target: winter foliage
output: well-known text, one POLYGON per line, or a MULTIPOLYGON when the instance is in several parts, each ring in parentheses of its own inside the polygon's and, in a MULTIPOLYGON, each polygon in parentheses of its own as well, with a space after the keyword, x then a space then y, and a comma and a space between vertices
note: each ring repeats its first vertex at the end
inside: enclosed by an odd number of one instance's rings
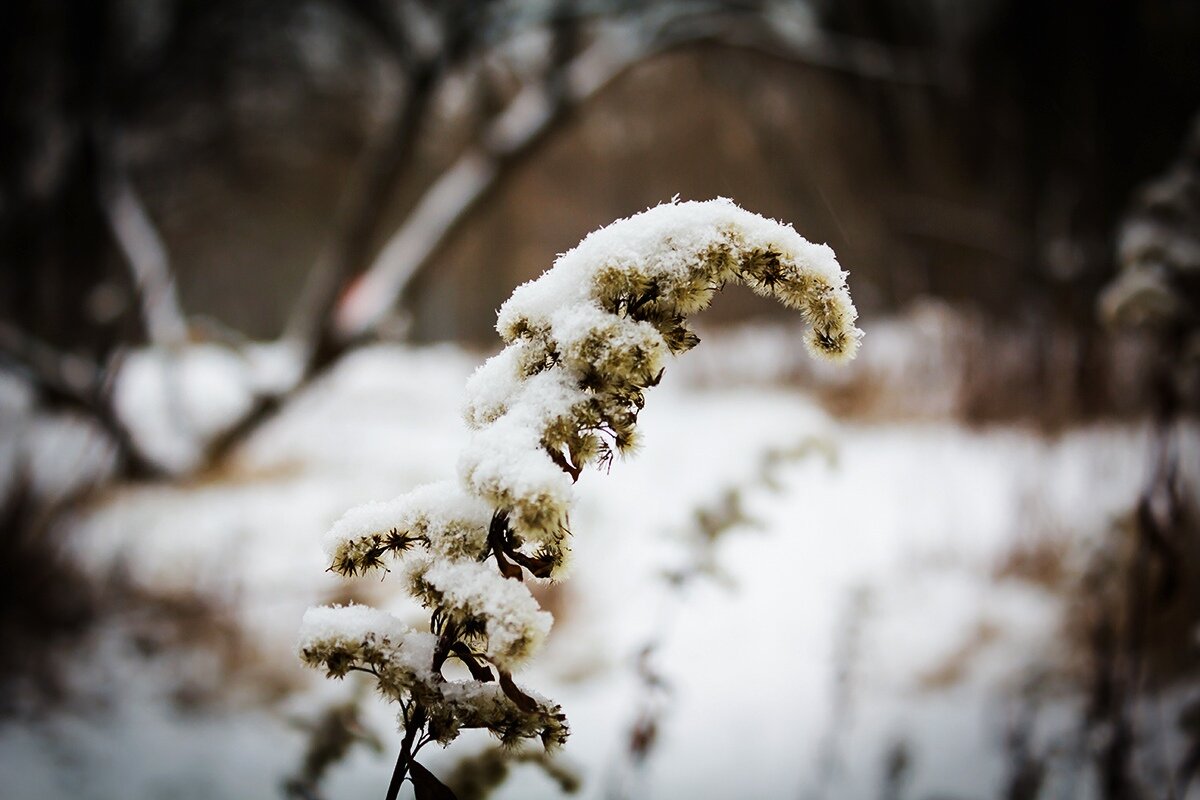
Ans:
POLYGON ((304 621, 299 653, 305 662, 337 678, 356 670, 374 675, 384 696, 401 704, 405 743, 400 762, 404 765, 415 734, 447 745, 462 728, 484 728, 508 743, 538 736, 548 748, 566 741, 567 729, 560 707, 514 684, 510 672, 535 653, 553 621, 528 591, 524 578, 553 579, 563 576, 569 553, 569 517, 573 484, 588 464, 604 466, 636 445, 636 425, 646 390, 659 383, 667 357, 691 349, 698 341, 686 318, 706 307, 725 284, 734 280, 800 311, 809 326, 805 344, 813 355, 838 362, 854 357, 861 335, 842 271, 829 247, 807 242, 790 227, 743 210, 727 199, 664 204, 592 233, 540 277, 519 287, 499 311, 497 328, 507 347, 477 370, 468 383, 465 416, 472 435, 458 462, 458 480, 423 486, 395 500, 352 508, 334 525, 324 541, 332 571, 349 577, 394 565, 407 579, 409 594, 431 612, 430 632, 411 630, 389 614, 357 606, 311 609, 304 621), (445 680, 441 667, 453 656, 469 667, 471 680, 445 680))

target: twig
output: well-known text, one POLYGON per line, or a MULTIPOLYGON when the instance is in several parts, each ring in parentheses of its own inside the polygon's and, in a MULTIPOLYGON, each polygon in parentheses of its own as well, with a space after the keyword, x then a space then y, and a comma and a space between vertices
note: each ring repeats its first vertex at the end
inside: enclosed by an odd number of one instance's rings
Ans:
POLYGON ((175 280, 171 270, 167 248, 125 170, 112 167, 106 176, 100 180, 99 201, 117 243, 129 266, 133 284, 140 302, 141 315, 148 339, 153 345, 178 346, 186 341, 188 330, 187 322, 178 299, 175 280))
POLYGON ((107 370, 87 358, 76 354, 64 353, 4 321, 0 321, 0 359, 5 359, 29 376, 45 401, 85 413, 97 423, 113 440, 127 472, 132 477, 148 477, 162 475, 161 467, 144 457, 135 444, 129 431, 114 409, 107 377, 115 370, 112 363, 107 370))
POLYGON ((608 37, 603 37, 573 59, 567 67, 566 91, 553 92, 550 80, 522 89, 485 130, 477 145, 467 150, 430 186, 358 281, 353 285, 337 310, 335 325, 341 338, 358 337, 377 325, 404 294, 448 237, 463 223, 471 211, 492 192, 514 163, 533 149, 570 108, 574 108, 598 92, 631 65, 640 60, 637 53, 627 52, 608 37))
POLYGON ((377 227, 388 197, 404 173, 411 167, 419 125, 432 95, 435 73, 431 64, 418 67, 404 103, 396 103, 394 112, 367 147, 355 175, 342 197, 332 232, 319 254, 285 328, 284 339, 299 343, 304 353, 304 361, 299 380, 284 393, 260 397, 245 416, 213 440, 206 449, 204 463, 207 469, 223 461, 234 448, 276 415, 290 397, 307 385, 340 357, 351 344, 347 339, 333 335, 331 319, 344 285, 364 258, 373 232, 377 227))
POLYGON ((437 72, 434 64, 426 63, 416 68, 403 101, 393 103, 393 111, 372 137, 360 159, 353 175, 339 202, 331 234, 326 238, 285 327, 285 338, 302 343, 309 349, 314 370, 333 359, 333 343, 327 340, 327 324, 349 277, 358 269, 366 258, 372 235, 378 227, 389 197, 413 163, 417 135, 432 96, 437 72))
POLYGON ((423 706, 419 703, 414 702, 410 713, 405 714, 405 730, 397 760, 386 796, 386 800, 396 800, 404 780, 407 775, 413 753, 412 748, 417 731, 424 728, 426 718, 426 712, 423 706))

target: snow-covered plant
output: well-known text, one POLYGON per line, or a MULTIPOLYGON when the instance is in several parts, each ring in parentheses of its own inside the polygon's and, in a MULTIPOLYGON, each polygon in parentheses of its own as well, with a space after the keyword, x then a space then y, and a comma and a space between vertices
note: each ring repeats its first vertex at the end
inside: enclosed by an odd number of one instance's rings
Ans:
POLYGON ((333 572, 353 576, 394 565, 406 580, 409 594, 431 613, 429 630, 414 630, 390 614, 361 606, 312 608, 305 616, 300 646, 302 660, 336 678, 358 670, 375 676, 380 693, 399 704, 403 742, 388 796, 394 799, 407 773, 422 796, 439 783, 411 757, 429 740, 446 745, 465 728, 485 728, 506 744, 537 736, 547 749, 564 743, 569 732, 560 706, 514 683, 510 674, 535 653, 553 622, 532 597, 524 579, 553 580, 564 575, 570 550, 569 514, 573 484, 589 463, 605 466, 636 443, 636 425, 646 390, 660 382, 667 356, 687 351, 699 341, 686 324, 727 282, 738 281, 801 312, 810 327, 805 342, 812 354, 839 362, 853 357, 861 335, 843 273, 830 247, 809 243, 788 226, 745 211, 728 200, 666 203, 592 233, 537 279, 520 286, 499 311, 497 328, 507 347, 480 367, 468 383, 465 419, 473 434, 459 461, 457 479, 425 486, 391 501, 352 508, 328 532, 325 543, 333 572), (442 667, 453 657, 470 669, 470 680, 446 679, 442 667))

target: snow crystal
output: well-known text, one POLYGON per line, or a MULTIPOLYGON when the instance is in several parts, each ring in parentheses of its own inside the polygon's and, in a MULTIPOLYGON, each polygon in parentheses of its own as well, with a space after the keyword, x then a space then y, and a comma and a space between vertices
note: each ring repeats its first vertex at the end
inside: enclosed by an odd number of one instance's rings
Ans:
POLYGON ((407 498, 403 496, 391 501, 373 501, 349 509, 339 518, 325 535, 323 542, 323 547, 327 555, 332 559, 345 547, 374 535, 386 532, 394 528, 408 528, 405 524, 411 511, 407 498))
MULTIPOLYGON (((542 443, 547 429, 570 418, 573 405, 587 400, 587 394, 578 388, 576 378, 562 370, 550 370, 530 377, 514 392, 508 411, 483 429, 475 432, 459 458, 459 475, 470 490, 502 508, 516 510, 529 534, 557 531, 571 501, 571 477, 552 461, 542 443)), ((486 396, 493 396, 512 387, 496 388, 483 381, 493 373, 477 374, 474 388, 486 396)), ((500 375, 496 383, 503 383, 506 376, 500 375)))

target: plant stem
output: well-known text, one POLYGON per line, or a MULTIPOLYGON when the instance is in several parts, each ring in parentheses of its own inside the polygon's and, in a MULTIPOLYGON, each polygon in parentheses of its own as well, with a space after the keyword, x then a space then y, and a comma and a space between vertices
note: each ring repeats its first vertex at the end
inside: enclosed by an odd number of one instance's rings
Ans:
POLYGON ((405 726, 405 731, 400 750, 385 800, 396 800, 404 780, 407 774, 412 755, 412 747, 417 731, 423 728, 426 714, 424 707, 416 703, 410 718, 405 726))

